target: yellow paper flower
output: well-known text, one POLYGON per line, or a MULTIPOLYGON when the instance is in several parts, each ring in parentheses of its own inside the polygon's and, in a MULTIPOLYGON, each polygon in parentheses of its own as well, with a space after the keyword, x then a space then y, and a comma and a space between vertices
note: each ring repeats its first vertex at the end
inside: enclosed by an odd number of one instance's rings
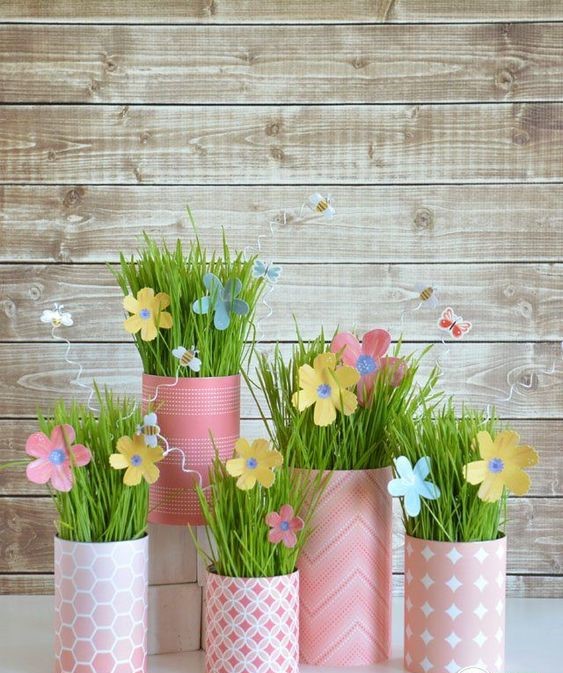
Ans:
POLYGON ((471 484, 481 484, 478 493, 480 499, 487 502, 497 502, 501 497, 505 486, 516 495, 524 495, 530 487, 530 477, 522 468, 535 465, 538 461, 538 454, 532 447, 524 445, 518 447, 519 436, 516 432, 510 431, 499 432, 494 441, 488 432, 482 431, 477 434, 477 441, 482 460, 472 462, 464 466, 464 477, 471 484))
POLYGON ((246 439, 241 438, 236 442, 235 449, 238 457, 227 461, 226 468, 230 475, 238 478, 236 486, 242 490, 251 490, 257 482, 268 489, 273 484, 275 479, 274 468, 281 466, 283 462, 283 454, 271 449, 269 442, 265 439, 256 439, 251 446, 246 439))
POLYGON ((153 289, 144 287, 137 294, 137 300, 131 294, 123 298, 123 306, 128 312, 134 314, 125 320, 124 327, 127 332, 134 334, 141 331, 141 339, 144 341, 151 341, 155 339, 159 328, 168 329, 172 327, 172 317, 170 313, 164 311, 170 304, 170 299, 168 295, 164 293, 159 293, 155 295, 153 289))
POLYGON ((154 464, 163 459, 163 450, 159 447, 149 447, 145 442, 143 434, 131 437, 127 436, 121 437, 117 442, 117 449, 119 453, 112 454, 109 459, 111 466, 115 469, 126 469, 123 482, 129 486, 134 486, 139 484, 143 477, 147 483, 152 484, 158 479, 160 473, 158 467, 154 464))
POLYGON ((321 426, 328 426, 336 420, 336 409, 347 415, 353 413, 357 407, 357 399, 356 394, 346 389, 358 383, 361 374, 354 368, 349 366, 341 366, 336 369, 337 359, 335 354, 328 352, 318 355, 315 359, 312 368, 308 363, 299 368, 299 383, 301 390, 293 394, 292 403, 301 411, 314 404, 314 424, 321 426))

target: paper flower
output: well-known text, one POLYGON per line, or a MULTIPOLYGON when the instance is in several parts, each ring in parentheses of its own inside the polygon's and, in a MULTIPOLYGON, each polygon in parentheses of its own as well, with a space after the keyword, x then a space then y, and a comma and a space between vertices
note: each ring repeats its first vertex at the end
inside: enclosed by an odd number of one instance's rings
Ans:
POLYGON ((160 447, 150 447, 145 443, 145 439, 143 435, 134 435, 133 437, 125 436, 121 437, 117 442, 117 453, 112 454, 109 459, 111 466, 116 470, 126 469, 123 481, 128 486, 134 486, 139 484, 143 478, 150 484, 154 483, 158 478, 160 473, 158 468, 155 464, 164 458, 163 452, 160 447))
POLYGON ((520 437, 516 432, 510 431, 499 432, 493 441, 488 431, 480 431, 476 438, 482 460, 471 462, 464 466, 464 478, 473 485, 481 484, 478 493, 478 497, 485 502, 497 502, 502 495, 505 486, 516 495, 524 495, 530 488, 530 478, 523 468, 535 465, 539 459, 537 452, 531 447, 526 445, 518 445, 520 437))
POLYGON ((231 312, 240 316, 245 315, 249 312, 249 305, 243 300, 235 298, 240 294, 243 285, 239 279, 229 279, 226 283, 224 287, 219 278, 212 273, 207 273, 203 278, 203 283, 210 294, 199 299, 194 302, 192 308, 196 314, 207 314, 210 310, 214 310, 214 325, 216 329, 221 330, 227 329, 230 323, 231 312))
POLYGON ((360 402, 364 401, 373 388, 375 380, 380 372, 386 370, 390 373, 389 381, 392 386, 397 387, 402 381, 406 372, 406 364, 402 359, 385 355, 391 343, 391 335, 384 329, 375 329, 366 333, 361 344, 354 334, 347 332, 338 333, 334 338, 330 348, 333 353, 341 353, 342 360, 345 364, 355 368, 360 375, 361 380, 357 390, 360 402))
POLYGON ((265 439, 256 439, 250 444, 246 439, 240 438, 234 446, 238 457, 227 461, 226 468, 230 475, 238 478, 236 485, 242 490, 251 490, 257 482, 268 489, 273 484, 275 479, 274 468, 281 466, 283 462, 283 456, 277 451, 270 448, 269 442, 265 439))
POLYGON ((36 459, 27 465, 26 472, 27 477, 32 483, 44 484, 50 481, 54 490, 65 492, 70 491, 73 485, 72 466, 81 467, 87 465, 92 457, 89 449, 82 445, 71 445, 75 438, 75 432, 72 426, 66 424, 57 426, 52 431, 50 437, 41 432, 32 433, 27 439, 25 449, 26 453, 36 459))
POLYGON ((43 323, 48 323, 52 325, 52 327, 56 328, 60 326, 73 326, 73 320, 71 314, 63 311, 63 305, 54 304, 53 310, 47 309, 43 311, 40 317, 40 321, 43 323))
POLYGON ((394 462, 398 478, 392 479, 388 484, 388 491, 394 497, 403 497, 405 511, 409 516, 414 517, 420 513, 421 505, 421 498, 430 500, 434 500, 440 497, 440 491, 438 487, 425 479, 430 474, 430 458, 425 456, 420 458, 414 467, 406 456, 399 456, 394 462))
POLYGON ((294 511, 291 505, 285 504, 280 509, 280 513, 272 512, 268 513, 265 519, 267 525, 271 527, 268 536, 269 541, 274 544, 283 543, 286 548, 294 548, 297 542, 296 532, 302 530, 304 526, 303 520, 299 517, 294 516, 294 511))
POLYGON ((170 329, 172 326, 172 317, 170 313, 163 310, 170 305, 170 299, 168 295, 162 292, 155 295, 153 289, 146 287, 138 291, 136 300, 131 294, 123 298, 123 306, 129 313, 134 314, 125 320, 124 327, 127 332, 134 334, 140 331, 142 341, 151 341, 155 339, 158 333, 158 329, 170 329))
POLYGON ((354 368, 347 366, 336 367, 337 361, 334 353, 328 352, 318 355, 315 359, 312 367, 308 364, 302 365, 299 369, 299 384, 301 389, 292 396, 293 405, 302 411, 314 404, 314 424, 321 426, 328 426, 336 420, 336 409, 347 415, 353 413, 357 407, 357 399, 355 394, 347 389, 356 384, 361 376, 354 368))

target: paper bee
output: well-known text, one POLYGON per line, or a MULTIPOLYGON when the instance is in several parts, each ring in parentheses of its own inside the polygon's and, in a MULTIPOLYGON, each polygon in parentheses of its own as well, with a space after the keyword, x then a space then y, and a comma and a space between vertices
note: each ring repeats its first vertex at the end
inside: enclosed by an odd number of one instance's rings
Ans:
POLYGON ((472 327, 472 323, 468 321, 464 321, 462 317, 456 315, 451 307, 446 307, 443 312, 438 322, 438 327, 442 330, 449 332, 454 339, 461 339, 472 327))
POLYGON ((436 308, 439 304, 439 299, 437 295, 436 288, 429 284, 422 283, 418 283, 415 285, 415 289, 419 294, 419 299, 421 306, 431 308, 436 308))
POLYGON ((52 327, 67 326, 73 326, 73 320, 71 314, 63 311, 64 306, 62 305, 55 304, 53 310, 45 309, 41 315, 40 320, 43 323, 50 323, 52 327))
POLYGON ((253 267, 252 274, 254 278, 263 278, 274 285, 279 279, 282 272, 282 267, 270 263, 266 263, 260 259, 256 259, 253 267))
POLYGON ((181 366, 188 367, 195 372, 199 372, 201 368, 202 362, 197 356, 198 351, 193 347, 189 350, 181 346, 172 350, 172 355, 178 359, 181 366))
POLYGON ((331 204, 331 200, 330 196, 325 197, 318 193, 314 193, 309 197, 308 204, 311 209, 316 212, 320 214, 324 217, 328 219, 332 218, 336 212, 334 208, 331 204))
POLYGON ((160 434, 160 428, 157 423, 157 414, 153 412, 144 416, 143 425, 138 428, 144 436, 145 442, 148 446, 155 448, 158 444, 158 438, 160 434))

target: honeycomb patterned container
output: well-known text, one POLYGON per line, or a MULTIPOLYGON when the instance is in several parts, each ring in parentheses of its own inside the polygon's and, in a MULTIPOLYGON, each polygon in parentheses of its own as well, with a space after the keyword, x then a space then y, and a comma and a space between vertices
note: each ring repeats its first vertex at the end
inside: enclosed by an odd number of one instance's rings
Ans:
POLYGON ((215 455, 215 446, 221 459, 226 460, 232 457, 235 444, 240 435, 240 375, 217 377, 183 378, 179 379, 143 374, 143 400, 153 400, 151 404, 157 414, 161 433, 167 440, 170 446, 178 448, 184 453, 184 460, 179 452, 173 451, 159 464, 160 476, 157 482, 151 486, 149 522, 153 523, 196 526, 205 524, 193 486, 198 482, 197 472, 201 477, 202 485, 207 486, 209 482, 208 472, 215 455), (185 469, 195 471, 188 474, 185 469))
POLYGON ((319 666, 362 666, 389 659, 391 644, 392 531, 392 500, 387 491, 387 484, 392 477, 391 468, 368 470, 333 471, 312 520, 312 532, 305 545, 299 558, 301 615, 300 658, 303 663, 319 666))
POLYGON ((461 669, 474 666, 492 673, 504 673, 506 550, 506 537, 491 541, 460 543, 439 542, 405 536, 405 641, 404 656, 405 668, 413 673, 457 673, 461 669))
POLYGON ((222 576, 209 572, 206 586, 206 673, 298 673, 299 645, 299 573, 267 578, 236 578, 222 576))
POLYGON ((109 543, 81 543, 55 538, 55 673, 147 673, 147 663, 148 536, 138 540, 109 543))

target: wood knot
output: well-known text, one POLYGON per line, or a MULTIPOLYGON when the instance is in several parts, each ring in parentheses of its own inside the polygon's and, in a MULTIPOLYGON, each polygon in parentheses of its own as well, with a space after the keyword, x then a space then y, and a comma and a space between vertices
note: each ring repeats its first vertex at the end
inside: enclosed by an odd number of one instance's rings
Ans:
POLYGON ((91 95, 95 94, 99 91, 101 87, 101 83, 99 80, 93 79, 92 79, 88 87, 88 91, 91 95))
POLYGON ((403 132, 403 136, 406 143, 410 143, 411 142, 415 139, 415 135, 412 131, 407 129, 403 132))
POLYGON ((511 298, 515 293, 515 287, 512 285, 508 285, 504 288, 503 293, 507 298, 511 298))
POLYGON ((281 127, 281 123, 279 122, 272 122, 266 126, 266 130, 265 131, 267 136, 276 136, 279 134, 281 127))
POLYGON ((49 150, 47 154, 47 156, 48 160, 53 161, 56 159, 56 152, 53 150, 49 150))
POLYGON ((31 300, 36 301, 40 299, 42 295, 43 289, 39 284, 35 283, 30 286, 28 293, 31 300))
POLYGON ((275 159, 279 161, 283 161, 285 159, 285 155, 282 148, 278 147, 273 147, 270 152, 271 156, 275 159))
POLYGON ((143 176, 141 171, 139 167, 135 167, 133 170, 133 173, 138 183, 141 183, 143 180, 143 176))
POLYGON ((69 208, 74 207, 80 203, 84 195, 85 191, 84 187, 76 187, 69 190, 65 195, 63 202, 64 207, 69 208))
POLYGON ((104 61, 104 66, 105 70, 111 73, 116 71, 118 67, 117 63, 112 59, 110 58, 105 58, 104 61))
POLYGON ((16 313, 16 306, 14 302, 10 299, 7 299, 2 302, 3 304, 3 309, 5 314, 8 318, 12 319, 15 317, 16 313))
POLYGON ((203 13, 205 15, 209 16, 213 16, 217 14, 217 8, 215 0, 209 0, 204 8, 203 13))
POLYGON ((357 57, 353 59, 351 63, 354 69, 362 69, 368 66, 370 62, 369 61, 368 59, 364 58, 357 57))
POLYGON ((417 210, 415 214, 414 220, 415 228, 420 231, 428 230, 433 228, 434 224, 434 213, 429 209, 424 207, 417 210))
POLYGON ((529 144, 530 140, 530 136, 528 132, 523 130, 515 130, 512 135, 512 140, 514 144, 522 146, 529 144))
POLYGON ((140 134, 139 139, 141 144, 147 144, 150 139, 151 139, 151 135, 149 131, 145 131, 140 134))
POLYGON ((496 87, 504 91, 509 91, 513 88, 516 78, 513 72, 508 69, 504 68, 497 71, 495 74, 494 80, 496 87))
POLYGON ((528 320, 532 320, 533 316, 533 308, 530 302, 524 300, 519 302, 518 309, 521 315, 528 320))
POLYGON ((118 118, 121 120, 124 120, 128 114, 129 110, 129 105, 126 105, 122 107, 118 114, 118 118))

